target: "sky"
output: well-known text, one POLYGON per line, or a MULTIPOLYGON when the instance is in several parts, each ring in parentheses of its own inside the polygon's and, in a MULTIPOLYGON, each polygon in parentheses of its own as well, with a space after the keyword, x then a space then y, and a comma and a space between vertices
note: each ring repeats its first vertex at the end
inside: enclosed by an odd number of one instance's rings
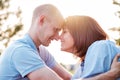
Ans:
MULTIPOLYGON (((112 4, 112 0, 12 0, 11 5, 12 3, 12 8, 10 9, 15 9, 14 5, 15 6, 20 6, 23 12, 22 14, 23 18, 23 22, 25 26, 24 27, 24 33, 29 29, 31 21, 32 16, 32 12, 36 6, 41 5, 39 4, 49 3, 54 5, 60 10, 64 17, 65 18, 70 15, 87 15, 92 17, 95 18, 105 31, 109 34, 111 38, 116 38, 120 37, 117 35, 120 33, 115 32, 114 31, 114 35, 112 35, 113 33, 109 32, 108 29, 112 27, 116 27, 120 26, 120 20, 116 15, 115 17, 115 12, 119 10, 120 7, 117 6, 112 4)), ((72 57, 74 56, 69 53, 61 52, 60 49, 60 42, 52 41, 52 42, 49 47, 46 48, 52 53, 55 58, 59 63, 68 64, 72 64, 76 63, 76 59, 75 59, 72 57)))

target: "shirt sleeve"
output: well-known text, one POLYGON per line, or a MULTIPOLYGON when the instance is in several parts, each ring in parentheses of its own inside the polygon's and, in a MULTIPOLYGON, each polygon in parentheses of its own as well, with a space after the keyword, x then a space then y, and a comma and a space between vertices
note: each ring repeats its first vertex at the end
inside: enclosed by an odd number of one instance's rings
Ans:
POLYGON ((99 41, 93 44, 91 45, 93 46, 90 46, 87 52, 85 59, 83 72, 81 76, 82 78, 86 78, 94 76, 105 72, 109 70, 110 69, 110 65, 111 65, 113 59, 117 52, 116 53, 115 47, 109 44, 107 44, 104 42, 100 41, 99 43, 99 41))
POLYGON ((23 46, 15 49, 11 58, 12 58, 12 62, 11 65, 12 63, 14 67, 15 65, 16 70, 23 76, 21 77, 24 77, 29 73, 40 68, 44 67, 45 65, 44 61, 41 59, 41 56, 40 58, 38 54, 36 50, 35 52, 35 50, 28 47, 25 47, 23 46))
POLYGON ((45 63, 48 67, 53 68, 57 62, 56 61, 52 55, 50 53, 44 46, 40 46, 39 48, 40 52, 39 53, 40 57, 44 60, 45 63))

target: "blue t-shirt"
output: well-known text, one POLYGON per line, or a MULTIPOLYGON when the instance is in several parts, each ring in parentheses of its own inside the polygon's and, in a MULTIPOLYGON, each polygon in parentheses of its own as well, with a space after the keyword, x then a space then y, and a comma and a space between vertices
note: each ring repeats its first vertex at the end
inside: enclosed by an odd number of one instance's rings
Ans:
POLYGON ((0 60, 0 80, 27 80, 29 79, 25 76, 29 73, 40 68, 44 67, 46 65, 51 68, 55 65, 56 62, 55 61, 52 55, 48 54, 50 53, 44 48, 46 47, 41 46, 39 47, 40 51, 39 53, 35 45, 32 40, 28 34, 27 34, 21 39, 16 41, 8 47, 4 53, 2 53, 0 60))
MULTIPOLYGON (((120 53, 120 49, 115 45, 116 44, 109 40, 100 40, 102 41, 97 41, 92 44, 88 49, 86 54, 84 62, 82 62, 82 64, 84 63, 84 65, 80 65, 77 71, 72 78, 72 79, 85 78, 93 77, 94 76, 108 71, 109 70, 110 70, 111 65, 112 61, 117 53, 120 53)), ((118 80, 120 80, 119 78, 118 80)))

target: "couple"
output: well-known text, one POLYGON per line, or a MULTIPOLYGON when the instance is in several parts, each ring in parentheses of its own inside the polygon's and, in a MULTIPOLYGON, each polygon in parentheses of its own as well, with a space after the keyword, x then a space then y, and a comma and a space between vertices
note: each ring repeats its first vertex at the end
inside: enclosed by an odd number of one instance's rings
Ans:
POLYGON ((65 21, 58 9, 54 6, 50 4, 45 4, 37 7, 34 11, 32 19, 32 23, 30 28, 27 34, 21 39, 17 40, 8 47, 5 52, 1 55, 0 66, 0 80, 115 80, 119 78, 120 76, 120 64, 118 61, 119 55, 116 54, 120 52, 120 51, 115 45, 114 43, 109 40, 107 35, 93 18, 86 16, 71 16, 67 18, 66 17, 65 21), (75 55, 81 58, 81 63, 78 70, 73 76, 60 65, 56 62, 52 55, 46 50, 44 46, 48 46, 51 41, 52 40, 56 39, 55 40, 61 39, 61 50, 63 51, 70 52, 75 55), (62 28, 62 32, 60 36, 59 37, 59 32, 62 28))

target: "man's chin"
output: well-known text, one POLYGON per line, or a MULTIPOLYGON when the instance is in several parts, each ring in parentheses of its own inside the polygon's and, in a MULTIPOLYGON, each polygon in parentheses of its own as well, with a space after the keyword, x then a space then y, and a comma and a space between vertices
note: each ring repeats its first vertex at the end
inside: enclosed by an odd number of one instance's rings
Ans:
POLYGON ((43 46, 47 46, 45 47, 49 46, 49 42, 48 44, 43 44, 43 46))

